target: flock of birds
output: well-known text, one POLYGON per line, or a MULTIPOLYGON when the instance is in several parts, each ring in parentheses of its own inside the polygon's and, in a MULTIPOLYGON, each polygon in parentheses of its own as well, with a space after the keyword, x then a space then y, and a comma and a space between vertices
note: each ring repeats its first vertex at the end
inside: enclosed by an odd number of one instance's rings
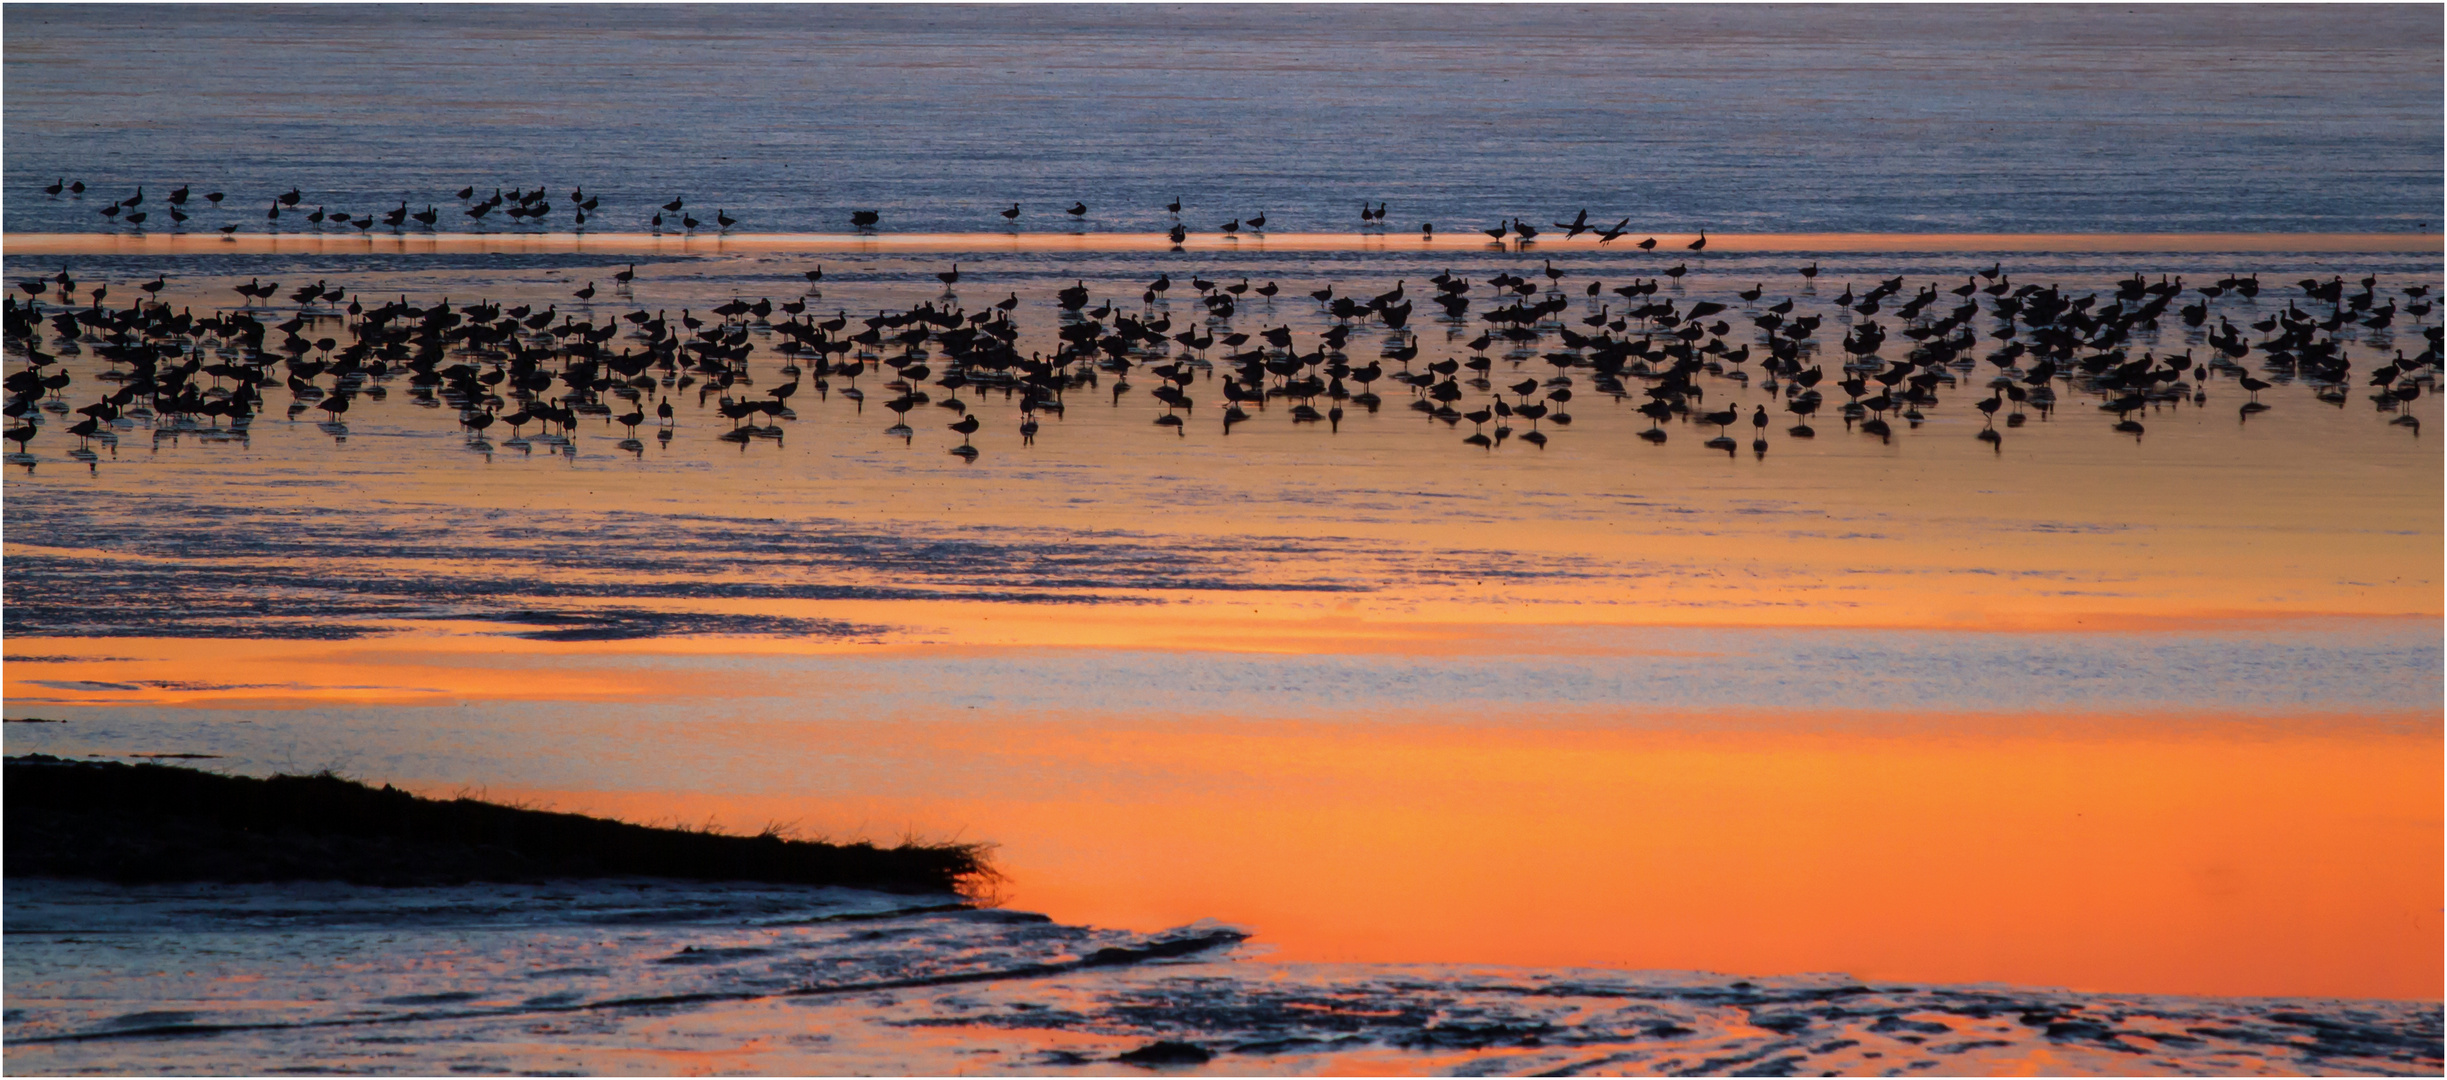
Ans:
MULTIPOLYGON (((2357 369, 2350 348, 2385 349, 2401 316, 2417 323, 2435 310, 2428 285, 2382 291, 2375 277, 2304 279, 2267 298, 2257 274, 2200 285, 2134 275, 2099 293, 2017 283, 1998 264, 1952 286, 1890 278, 1824 302, 1815 295, 1816 264, 1800 269, 1813 311, 1755 285, 1719 300, 1679 297, 1683 267, 1615 286, 1571 280, 1552 264, 1476 280, 1448 273, 1379 291, 1341 292, 1333 285, 1286 297, 1278 284, 1156 276, 1129 300, 1097 299, 1084 280, 1056 292, 1052 339, 1024 338, 1018 292, 971 310, 958 301, 958 265, 937 274, 942 294, 868 316, 813 311, 823 270, 807 270, 801 294, 784 302, 732 300, 704 312, 635 310, 593 318, 594 282, 577 292, 587 316, 531 304, 370 301, 326 280, 289 288, 255 279, 235 286, 239 304, 201 316, 160 301, 167 277, 139 283, 121 307, 104 284, 82 291, 70 270, 18 282, 4 304, 6 351, 25 365, 5 376, 7 439, 24 465, 49 416, 62 419, 81 459, 140 420, 161 432, 200 431, 242 436, 284 390, 289 420, 316 413, 338 433, 357 399, 381 400, 400 381, 418 404, 449 407, 480 449, 504 431, 519 450, 543 442, 564 449, 589 417, 624 428, 621 448, 642 453, 641 428, 667 444, 689 411, 713 410, 718 438, 741 444, 780 437, 810 397, 890 412, 889 433, 913 443, 922 409, 935 411, 968 460, 993 400, 1012 405, 1022 446, 1084 396, 1118 409, 1143 387, 1157 424, 1179 432, 1212 415, 1225 434, 1270 412, 1336 433, 1354 411, 1378 413, 1389 395, 1487 451, 1512 440, 1540 447, 1573 422, 1572 405, 1608 401, 1647 420, 1638 437, 1663 444, 1669 423, 1699 425, 1709 449, 1736 453, 1735 428, 1749 428, 1751 451, 1764 456, 1771 428, 1810 439, 1822 414, 1883 440, 1965 390, 1986 443, 2075 394, 2092 397, 2115 431, 2138 437, 2151 410, 2208 403, 2211 385, 2231 378, 2244 420, 2269 407, 2261 393, 2294 381, 2339 406, 2358 383, 2393 423, 2419 429, 2405 405, 2438 386, 2441 328, 2417 326, 2423 348, 2357 369), (89 351, 101 361, 89 402, 71 408, 68 358, 89 351), (1271 316, 1279 301, 1310 313, 1243 329, 1235 322, 1255 307, 1271 316), (1747 412, 1715 403, 1754 384, 1767 395, 1747 412), (2167 319, 2182 325, 2186 348, 2151 346, 2167 319), (758 356, 779 360, 778 381, 757 389, 758 356), (1418 326, 1442 324, 1444 341, 1433 356, 1418 326)), ((612 274, 614 292, 633 292, 635 266, 612 274)))
MULTIPOLYGON (((445 213, 433 202, 414 210, 406 199, 393 208, 356 214, 320 203, 306 210, 306 194, 294 185, 290 190, 268 197, 262 220, 266 229, 302 226, 310 230, 351 228, 364 233, 379 226, 399 232, 412 227, 437 231, 445 225, 445 213)), ((182 230, 198 215, 239 206, 223 191, 194 192, 191 185, 180 185, 162 197, 157 207, 149 207, 141 184, 128 196, 94 203, 94 212, 112 224, 142 231, 158 207, 173 230, 182 230)), ((471 184, 456 192, 457 209, 448 222, 455 227, 462 217, 469 226, 481 228, 488 219, 538 227, 555 216, 555 206, 546 189, 494 188, 488 197, 471 184)), ((706 224, 686 209, 685 199, 675 197, 651 217, 651 228, 662 231, 668 212, 673 225, 691 232, 706 224)), ((601 200, 578 187, 569 191, 567 211, 574 226, 583 229, 600 210, 601 200)), ((84 182, 63 177, 40 189, 48 197, 83 201, 90 190, 84 182)), ((235 220, 203 224, 229 238, 244 228, 244 222, 235 220)), ((739 222, 724 211, 716 210, 712 225, 726 231, 739 222)))
MULTIPOLYGON (((310 201, 299 187, 258 199, 236 200, 220 189, 199 193, 184 183, 150 205, 141 184, 128 195, 107 200, 87 198, 95 192, 81 179, 59 178, 40 189, 47 198, 86 202, 109 225, 142 232, 150 223, 183 232, 200 214, 213 218, 196 226, 232 238, 248 224, 238 207, 264 203, 261 228, 371 232, 375 229, 437 231, 452 228, 484 229, 491 221, 540 230, 562 219, 547 187, 495 186, 486 196, 479 185, 465 185, 452 196, 414 206, 403 198, 395 207, 358 212, 331 209, 327 200, 310 201), (455 199, 456 208, 446 212, 438 203, 455 199), (167 223, 153 218, 158 209, 167 223)), ((650 232, 714 230, 726 232, 741 222, 722 208, 702 220, 683 194, 651 207, 643 225, 650 232)), ((603 202, 580 185, 569 190, 564 210, 572 228, 582 230, 598 219, 603 202)), ((1573 222, 1553 223, 1568 238, 1594 232, 1602 245, 1624 236, 1629 217, 1610 228, 1590 225, 1584 209, 1573 222)), ((1264 233, 1269 217, 1264 211, 1219 222, 1213 229, 1220 234, 1264 233)), ((1482 231, 1500 243, 1508 234, 1525 243, 1540 235, 1538 227, 1515 217, 1482 231)), ((880 210, 851 209, 846 218, 853 230, 865 232, 882 228, 883 216, 880 210)), ((1193 230, 1181 221, 1183 203, 1177 197, 1163 207, 1175 220, 1168 233, 1175 245, 1184 243, 1193 230)), ((1359 204, 1361 228, 1383 228, 1390 211, 1386 203, 1359 204)), ((1074 200, 1057 219, 1083 224, 1092 212, 1086 202, 1074 200)), ((1014 228, 1025 213, 1022 204, 1015 202, 993 214, 1014 228)), ((1422 235, 1434 235, 1434 223, 1421 224, 1422 235)), ((1704 235, 1690 249, 1704 248, 1704 235)), ((1640 246, 1655 248, 1652 237, 1640 246)))

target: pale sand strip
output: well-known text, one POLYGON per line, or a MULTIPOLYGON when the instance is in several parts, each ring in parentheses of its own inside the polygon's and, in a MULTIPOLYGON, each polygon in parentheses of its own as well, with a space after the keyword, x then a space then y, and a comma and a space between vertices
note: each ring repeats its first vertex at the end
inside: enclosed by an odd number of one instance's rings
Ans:
MULTIPOLYGON (((578 253, 602 255, 694 255, 763 252, 1079 252, 1159 252, 1172 247, 1164 233, 751 234, 552 233, 456 233, 358 234, 37 233, 0 235, 0 254, 22 257, 95 255, 292 254, 578 253)), ((1758 253, 2255 253, 2442 254, 2441 233, 1908 234, 1823 233, 1819 234, 1709 234, 1705 254, 1758 253)), ((1192 234, 1182 246, 1185 250, 1271 252, 1326 251, 1484 251, 1500 246, 1480 232, 1435 235, 1330 233, 1192 234)), ((1543 235, 1521 250, 1551 254, 1603 252, 1647 260, 1688 258, 1692 234, 1658 234, 1656 251, 1640 251, 1633 234, 1601 248, 1590 235, 1566 241, 1557 234, 1543 235)))

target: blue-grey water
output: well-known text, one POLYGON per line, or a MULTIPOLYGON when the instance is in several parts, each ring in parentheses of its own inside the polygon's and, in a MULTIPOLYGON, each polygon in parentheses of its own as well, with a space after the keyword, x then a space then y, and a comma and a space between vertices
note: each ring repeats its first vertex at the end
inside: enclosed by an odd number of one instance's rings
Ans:
POLYGON ((1192 230, 1263 214, 1272 230, 1354 230, 1363 201, 1388 205, 1387 229, 1483 227, 1516 214, 1542 226, 1580 210, 1642 230, 1963 232, 2437 231, 2441 200, 2441 24, 2435 5, 2201 7, 1312 6, 722 7, 15 5, 5 13, 6 227, 15 233, 122 229, 95 211, 144 185, 152 230, 170 225, 162 197, 181 184, 230 196, 185 226, 295 230, 314 206, 358 214, 434 204, 445 227, 568 230, 573 187, 601 199, 590 229, 636 230, 674 196, 710 227, 719 209, 753 232, 846 232, 853 208, 879 211, 884 230, 960 232, 1007 227, 995 211, 1020 203, 1019 231, 1164 229, 1174 198, 1192 230), (556 210, 537 224, 470 223, 454 192, 543 186, 556 210), (267 222, 269 199, 296 188, 299 212, 267 222), (40 189, 81 178, 83 198, 40 189))
MULTIPOLYGON (((1234 432, 1203 378, 1194 428, 1160 428, 1148 390, 1091 381, 1027 443, 1011 395, 943 395, 986 419, 971 461, 932 406, 908 428, 823 369, 751 445, 685 381, 648 390, 681 408, 650 451, 597 407, 577 434, 487 442, 400 373, 355 378, 347 422, 314 423, 321 387, 272 394, 253 427, 130 411, 88 444, 68 411, 122 385, 97 333, 36 332, 74 382, 33 413, 6 480, 9 753, 184 762, 247 775, 315 768, 631 816, 776 808, 841 835, 950 833, 1000 844, 1016 911, 856 893, 618 882, 444 888, 7 882, 8 1072, 1140 1072, 1123 1053, 1185 1040, 1225 1072, 2438 1072, 2436 826, 2393 763, 2436 754, 2436 252, 2243 240, 2218 248, 1707 251, 1664 295, 1823 315, 1829 369, 1856 290, 1895 276, 1935 293, 1980 273, 2103 295, 2130 273, 2183 281, 2207 320, 2144 329, 2133 347, 2186 358, 2300 303, 2357 364, 2343 382, 2254 355, 2151 407, 2128 439, 2086 390, 1995 428, 1972 411, 2014 360, 1998 352, 1888 440, 1836 421, 1744 456, 1710 450, 1695 416, 1651 446, 1628 397, 1590 392, 1549 444, 1485 451, 1399 405, 1300 427, 1279 408, 1234 432), (1818 975, 1855 953, 1726 951, 1801 926, 1909 977, 1818 975), (2300 280, 2368 277, 2376 319, 2305 298, 2300 280), (1835 912, 1836 892, 1901 896, 1894 925, 1835 912), (1672 797, 1696 745, 1737 765, 1672 797), (1756 936, 1695 916, 1760 896, 1756 936), (1513 968, 1430 954, 1475 937, 1513 968), (2363 384, 2394 353, 2416 395, 2363 384), (1264 955, 1342 933, 1357 952, 1264 955), (1569 954, 1530 952, 1535 926, 1577 939, 1569 954), (1730 844, 1749 878, 1685 855, 1730 844), (1471 829, 1546 853, 1508 862, 1471 829), (2120 989, 2306 997, 2147 998, 2120 989), (1433 888, 1380 866, 1432 863, 1433 888), (2262 273, 2265 296, 2213 284, 2262 273)), ((1631 248, 1644 233, 2437 233, 2446 193, 2438 6, 160 6, 15 4, 0 10, 0 190, 11 284, 74 272, 47 314, 94 294, 213 311, 249 278, 425 304, 483 298, 593 322, 768 296, 809 316, 1011 299, 1022 352, 1057 349, 1056 289, 1228 336, 1187 290, 1280 281, 1238 318, 1317 348, 1330 317, 1310 296, 1555 271, 1575 325, 1597 326, 1684 251, 1631 248), (96 235, 36 257, 29 233, 355 233, 304 215, 436 207, 438 232, 570 233, 580 186, 602 234, 732 216, 738 233, 843 233, 868 209, 884 231, 965 234, 925 252, 705 245, 670 250, 119 249, 96 235), (1070 251, 993 234, 1194 230, 1410 233, 1568 220, 1582 208, 1626 242, 1420 248, 1404 244, 1070 251), (544 188, 553 210, 535 224, 471 218, 456 191, 544 188)), ((1482 314, 1354 338, 1353 355, 1460 362, 1482 314)), ((802 385, 761 317, 740 387, 802 385)), ((1734 362, 1705 375, 1709 403, 1782 405, 1734 362)), ((265 322, 349 323, 293 298, 252 305, 265 322)), ((1545 374, 1527 346, 1500 353, 1499 381, 1545 374)))

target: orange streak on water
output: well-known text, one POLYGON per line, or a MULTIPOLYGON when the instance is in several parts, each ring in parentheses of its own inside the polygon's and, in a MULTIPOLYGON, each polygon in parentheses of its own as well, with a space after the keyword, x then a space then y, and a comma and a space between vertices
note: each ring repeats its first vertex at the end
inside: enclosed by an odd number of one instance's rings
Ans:
POLYGON ((1587 723, 1378 724, 1138 718, 1097 725, 1021 721, 761 730, 770 754, 855 754, 866 739, 903 743, 950 768, 985 758, 1044 777, 1043 794, 822 800, 783 793, 495 791, 496 795, 642 820, 716 821, 741 830, 792 820, 815 832, 950 835, 997 840, 1013 904, 1070 921, 1151 929, 1208 916, 1249 924, 1282 960, 1562 964, 1776 973, 1840 970, 1874 980, 2017 983, 2129 992, 2435 998, 2441 993, 2441 742, 2432 716, 2387 723, 2315 716, 2256 722, 2180 717, 1947 718, 1944 735, 1907 723, 1845 714, 1700 716, 1638 731, 1587 723))
MULTIPOLYGON (((731 252, 1164 252, 1175 246, 1165 234, 1102 232, 877 233, 873 234, 755 233, 718 234, 572 233, 242 234, 227 236, 191 233, 23 233, 0 236, 0 251, 9 256, 210 254, 214 253, 363 254, 489 253, 708 254, 731 252)), ((1566 240, 1558 230, 1525 243, 1493 240, 1481 232, 1465 229, 1426 236, 1415 233, 1311 233, 1227 234, 1196 231, 1179 246, 1185 251, 1472 251, 1500 247, 1555 254, 1606 251, 1632 258, 1681 258, 1707 254, 1770 252, 2227 253, 2440 253, 2442 235, 2411 233, 1922 234, 1812 233, 1788 234, 1709 234, 1703 253, 1687 249, 1697 234, 1656 234, 1657 250, 1642 252, 1633 236, 1601 247, 1592 235, 1566 240)))

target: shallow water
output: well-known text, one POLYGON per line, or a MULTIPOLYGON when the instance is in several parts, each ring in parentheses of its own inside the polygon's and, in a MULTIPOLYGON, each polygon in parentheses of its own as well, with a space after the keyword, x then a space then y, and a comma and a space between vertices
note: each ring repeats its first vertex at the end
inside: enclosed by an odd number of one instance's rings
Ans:
POLYGON ((300 187, 303 205, 364 213, 432 204, 457 224, 462 186, 582 188, 602 198, 595 227, 633 232, 677 194, 710 225, 721 209, 758 231, 847 231, 851 209, 878 210, 888 231, 982 231, 1017 201, 1025 232, 1074 228, 1063 208, 1084 201, 1083 230, 1161 232, 1174 199, 1194 230, 1264 213, 1273 228, 1316 232, 1357 227, 1360 202, 1388 203, 1391 230, 1482 228, 1516 214, 1542 226, 1578 210, 1676 232, 2439 231, 2441 28, 2422 6, 2168 8, 1439 6, 1418 8, 924 7, 376 8, 63 6, 11 9, 6 18, 9 231, 96 230, 94 204, 148 184, 157 230, 162 196, 182 183, 232 196, 193 225, 299 228, 263 220, 271 196, 300 187), (98 188, 83 199, 44 197, 39 188, 72 175, 98 188))
POLYGON ((333 767, 368 779, 648 821, 996 843, 1003 909, 801 924, 894 903, 842 894, 562 885, 417 893, 8 885, 9 1068, 27 1070, 1135 1071, 1115 1055, 1169 1037, 1221 1051, 1230 1071, 2436 1071, 2441 970, 2441 467, 2435 369, 2402 402, 2364 385, 2373 369, 2431 348, 2440 286, 2437 25, 2428 9, 2147 11, 2103 34, 2085 9, 1416 9, 924 9, 10 9, 6 281, 75 277, 45 311, 143 295, 207 315, 249 280, 280 283, 259 317, 346 342, 340 306, 286 295, 318 281, 364 304, 490 301, 593 324, 770 299, 818 319, 1009 300, 1020 354, 1057 348, 1063 286, 1086 286, 1090 308, 1220 338, 1278 328, 1313 355, 1337 323, 1309 293, 1417 298, 1406 334, 1365 319, 1336 352, 1389 373, 1486 357, 1442 419, 1389 375, 1313 424, 1276 396, 1224 422, 1223 345, 1168 344, 1068 386, 1030 443, 1013 393, 936 385, 896 431, 889 370, 788 372, 773 314, 743 321, 752 356, 726 391, 665 377, 558 430, 467 431, 456 394, 360 374, 337 421, 276 381, 251 422, 128 414, 79 441, 70 411, 113 389, 98 339, 40 338, 74 380, 4 471, 7 751, 179 761, 252 774, 333 767), (2089 384, 2058 378, 2055 404, 1974 410, 2016 366, 1985 337, 1886 438, 1837 416, 1845 334, 1873 320, 1901 337, 1895 301, 1992 279, 2095 294, 2123 280, 2261 278, 2134 338, 2131 354, 2213 356, 2211 332, 2307 310, 2299 279, 2370 279, 2392 326, 2338 325, 2352 374, 2335 383, 2249 357, 2189 374, 2118 429, 2089 384), (1654 425, 1557 342, 1658 300, 1723 303, 1729 348, 1774 304, 1826 320, 1802 355, 1829 375, 1810 437, 1752 359, 1711 354, 1698 407, 1654 425), (261 226, 260 200, 292 183, 361 212, 482 177, 600 193, 601 224, 347 235, 261 226), (78 166, 94 184, 228 185, 240 236, 97 229, 89 203, 36 189, 78 166), (1673 231, 1496 243, 1468 231, 1534 201, 1673 231), (1087 971, 1029 968, 1213 924, 1251 935, 1239 949, 1087 971), (1534 342, 1473 348, 1499 272, 1566 302, 1534 342), (748 218, 733 235, 640 235, 667 188, 748 218), (579 153, 632 78, 658 86, 623 154, 579 153), (1457 414, 1562 388, 1561 417, 1476 425, 1457 414), (204 1040, 125 1033, 243 1016, 275 1025, 204 1040), (715 409, 789 384, 788 410, 741 428, 715 409), (144 123, 93 86, 147 65, 144 123), (1280 288, 1213 317, 1194 281, 1280 288), (1437 318, 1429 277, 1470 278, 1471 314, 1437 318), (990 979, 808 994, 921 969, 990 979), (215 57, 284 55, 292 93, 215 57), (1345 203, 1389 198, 1397 227, 1356 233, 1345 203), (1455 19, 1558 77, 1518 79, 1455 19), (1898 276, 1905 290, 1872 316, 1836 302, 1898 276), (1715 446, 1708 409, 1771 415, 1715 446), (957 88, 982 77, 1012 104, 981 118, 957 88), (166 54, 79 44, 171 29, 166 54), (1178 194, 1194 234, 1175 250, 1157 205, 1178 194), (1152 398, 1162 364, 1182 365, 1186 407, 1152 398), (811 104, 804 121, 734 104, 796 94, 811 104), (881 233, 845 236, 850 206, 885 207, 881 233), (1225 238, 1213 226, 1263 208, 1271 230, 1225 238), (1654 123, 1586 125, 1584 111, 1628 108, 1654 123), (668 399, 675 422, 615 423, 668 399))
MULTIPOLYGON (((2435 877, 2436 824, 2438 455, 2398 417, 2436 420, 2430 395, 2401 406, 2248 366, 2150 408, 2137 440, 2077 393, 1981 442, 1976 372, 1885 441, 1824 416, 1808 440, 1771 426, 1764 451, 1708 449, 1706 426, 1678 417, 1652 445, 1627 401, 1590 391, 1545 444, 1464 445, 1465 428, 1409 410, 1403 387, 1332 429, 1290 422, 1279 400, 1226 431, 1212 375, 1193 377, 1188 425, 1160 428, 1143 357, 1126 377, 1105 371, 1025 446, 1010 397, 965 391, 979 457, 957 458, 947 412, 897 436, 877 405, 802 374, 790 417, 744 443, 688 387, 657 386, 679 409, 668 440, 586 416, 571 437, 473 440, 431 396, 376 378, 339 425, 281 416, 282 390, 248 429, 127 419, 83 461, 51 425, 8 477, 9 703, 12 751, 170 755, 252 773, 330 765, 438 794, 467 789, 634 819, 995 841, 1012 902, 1071 923, 1150 933, 1211 916, 1249 927, 1275 963, 1418 962, 1688 968, 2186 993, 2421 997, 2437 992, 2435 877), (2248 413, 2241 374, 2276 380, 2248 413)), ((1559 273, 1572 319, 1621 298, 1580 288, 1655 275, 1664 259, 1582 241, 1516 248, 970 251, 947 299, 934 253, 761 245, 663 253, 590 303, 569 296, 634 256, 582 251, 277 252, 68 255, 77 276, 123 288, 161 273, 172 305, 218 305, 244 280, 324 281, 368 298, 492 297, 593 319, 804 295, 812 313, 1016 299, 1020 349, 1053 349, 1059 287, 1086 280, 1097 304, 1226 332, 1285 326, 1305 350, 1332 326, 1308 291, 1367 296, 1436 274, 1559 273), (1211 323, 1186 291, 1196 278, 1279 282, 1282 294, 1211 323), (1162 273, 1182 286, 1153 301, 1131 295, 1162 273)), ((1662 295, 1725 302, 1733 319, 1787 297, 1835 336, 1867 320, 1832 301, 1891 275, 1943 287, 1982 271, 2089 292, 2134 272, 2205 281, 2252 269, 2268 288, 2211 305, 2242 326, 2298 301, 2297 278, 2370 275, 2392 296, 2439 273, 2426 252, 2177 251, 1832 251, 1806 283, 1787 252, 1712 253, 1662 295)), ((1416 365, 1469 357, 1479 323, 1420 320, 1416 365)), ((1785 401, 1727 367, 1703 379, 1712 407, 1785 401)), ((2418 325, 2356 333, 2349 357, 2427 347, 2418 325)), ((791 381, 761 328, 740 394, 791 381)), ((1493 383, 1546 372, 1542 353, 1496 349, 1493 383)), ((2172 317, 2143 349, 2209 351, 2172 317)), ((1377 328, 1352 337, 1354 363, 1401 342, 1377 328)))
POLYGON ((1742 979, 1703 974, 1473 966, 1264 964, 1236 957, 1237 932, 1208 924, 1148 936, 1090 932, 1021 915, 832 890, 695 889, 648 882, 410 890, 308 885, 114 888, 21 879, 8 894, 9 1063, 14 1072, 137 1073, 160 1068, 166 1052, 184 1073, 246 1072, 269 1060, 300 1070, 357 1073, 1140 1073, 1131 1055, 1171 1042, 1231 1073, 1632 1073, 1994 1071, 2416 1074, 2438 1068, 2439 1014, 2434 1004, 2212 999, 1867 983, 1837 975, 1742 979))

